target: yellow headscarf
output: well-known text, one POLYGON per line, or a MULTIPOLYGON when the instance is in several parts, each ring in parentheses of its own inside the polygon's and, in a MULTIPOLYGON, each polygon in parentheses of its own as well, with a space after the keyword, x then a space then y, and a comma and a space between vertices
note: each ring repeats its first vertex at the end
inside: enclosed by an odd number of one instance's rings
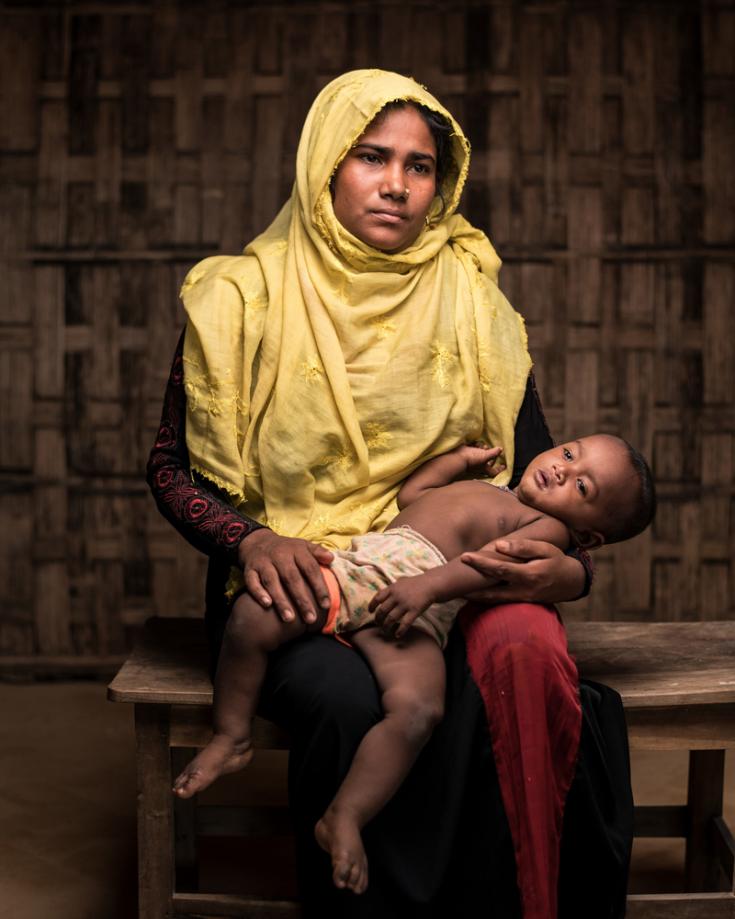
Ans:
POLYGON ((435 98, 412 79, 380 70, 361 70, 336 78, 319 93, 307 117, 299 144, 293 193, 270 227, 236 257, 210 257, 191 269, 181 291, 188 317, 183 360, 187 398, 186 433, 192 468, 225 490, 243 512, 282 534, 305 537, 330 547, 347 547, 353 535, 384 528, 397 512, 395 496, 404 478, 421 463, 467 440, 481 439, 504 447, 508 470, 494 481, 507 482, 513 462, 514 424, 531 366, 523 322, 496 287, 500 261, 485 235, 455 213, 468 170, 469 144, 457 123, 435 98), (334 217, 329 184, 335 169, 378 112, 393 100, 414 100, 445 116, 452 126, 452 166, 443 184, 444 212, 437 196, 430 213, 432 222, 409 248, 391 255, 375 249, 348 233, 334 217))

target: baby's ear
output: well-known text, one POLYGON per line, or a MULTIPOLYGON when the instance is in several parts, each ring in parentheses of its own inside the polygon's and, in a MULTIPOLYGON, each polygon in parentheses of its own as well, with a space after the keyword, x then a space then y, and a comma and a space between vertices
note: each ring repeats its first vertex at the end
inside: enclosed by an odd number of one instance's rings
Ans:
POLYGON ((574 538, 580 548, 591 551, 600 547, 605 543, 604 535, 596 531, 573 531, 574 538))

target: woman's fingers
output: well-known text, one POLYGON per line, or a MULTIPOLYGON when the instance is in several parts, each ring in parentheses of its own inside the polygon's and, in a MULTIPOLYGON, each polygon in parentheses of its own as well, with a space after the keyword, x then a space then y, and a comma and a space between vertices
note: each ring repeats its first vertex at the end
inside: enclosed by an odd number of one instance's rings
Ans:
POLYGON ((512 601, 525 601, 545 603, 553 603, 578 598, 584 587, 584 569, 581 563, 573 557, 566 556, 558 547, 545 542, 521 539, 507 539, 491 544, 495 552, 489 553, 481 551, 461 554, 461 560, 488 578, 488 589, 472 592, 471 598, 493 603, 512 601))
POLYGON ((304 561, 304 555, 295 555, 277 566, 280 579, 285 590, 304 622, 311 624, 317 619, 317 613, 313 593, 309 583, 305 578, 301 566, 304 561))
POLYGON ((318 607, 329 609, 329 594, 319 564, 329 564, 333 559, 332 552, 300 538, 282 537, 263 527, 244 540, 240 548, 240 556, 244 574, 245 585, 252 596, 264 605, 273 607, 283 621, 290 622, 298 614, 305 623, 310 624, 316 621, 318 607))
POLYGON ((296 562, 311 593, 320 607, 326 610, 330 608, 330 595, 319 563, 316 554, 307 550, 301 555, 297 556, 296 562))
POLYGON ((260 572, 261 579, 272 598, 274 607, 281 619, 285 622, 293 621, 295 617, 294 607, 295 605, 288 597, 282 583, 280 574, 273 565, 260 572))
POLYGON ((516 539, 497 540, 492 544, 496 551, 502 554, 519 560, 540 559, 550 558, 564 555, 561 549, 551 543, 520 538, 516 539))
POLYGON ((250 569, 244 572, 244 582, 249 594, 261 604, 265 607, 271 607, 273 602, 271 597, 264 588, 260 579, 258 572, 252 569, 250 569))
POLYGON ((319 565, 330 565, 334 558, 333 552, 315 543, 307 542, 306 545, 309 551, 319 565))

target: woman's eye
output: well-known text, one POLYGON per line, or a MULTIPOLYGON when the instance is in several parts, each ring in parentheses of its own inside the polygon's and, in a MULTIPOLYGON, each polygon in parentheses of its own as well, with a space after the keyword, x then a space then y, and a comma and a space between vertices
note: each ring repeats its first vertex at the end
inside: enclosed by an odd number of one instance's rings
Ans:
POLYGON ((578 489, 583 496, 586 496, 587 492, 587 488, 585 483, 581 479, 577 479, 577 485, 578 489))
POLYGON ((562 454, 564 459, 568 461, 572 461, 572 455, 568 448, 563 448, 562 454))
POLYGON ((359 156, 363 161, 369 164, 376 164, 380 162, 380 158, 377 154, 373 153, 364 153, 359 156))
POLYGON ((418 163, 413 163, 410 167, 416 174, 423 175, 427 174, 429 172, 429 168, 426 164, 418 163))

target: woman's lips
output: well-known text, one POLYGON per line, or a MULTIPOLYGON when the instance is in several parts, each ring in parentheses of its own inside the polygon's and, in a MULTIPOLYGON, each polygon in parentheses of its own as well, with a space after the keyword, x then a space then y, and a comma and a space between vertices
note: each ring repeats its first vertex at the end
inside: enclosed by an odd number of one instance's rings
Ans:
POLYGON ((372 216, 376 218, 378 221, 390 224, 397 224, 405 220, 405 216, 403 214, 396 212, 375 210, 377 211, 371 211, 372 216))

